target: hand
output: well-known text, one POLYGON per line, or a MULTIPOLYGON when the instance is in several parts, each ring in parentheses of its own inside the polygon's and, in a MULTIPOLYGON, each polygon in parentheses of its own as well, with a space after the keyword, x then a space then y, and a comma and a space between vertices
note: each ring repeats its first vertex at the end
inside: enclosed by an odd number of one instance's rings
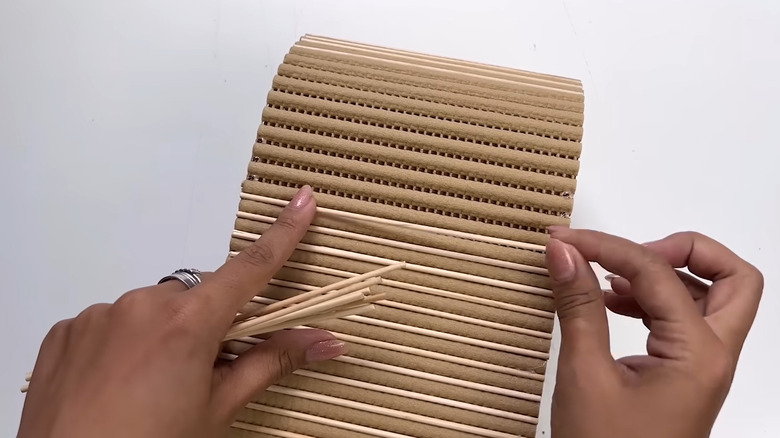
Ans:
POLYGON ((763 278, 758 270, 712 239, 696 233, 679 233, 645 246, 603 233, 554 227, 550 231, 552 237, 547 247, 547 258, 561 330, 561 344, 556 386, 552 406, 552 438, 659 438, 696 438, 707 437, 729 390, 741 348, 754 319, 763 287, 763 278), (650 330, 647 342, 647 355, 612 359, 605 305, 614 312, 643 319, 650 330), (620 277, 612 279, 613 293, 603 293, 588 261, 594 261, 620 277), (713 281, 711 286, 673 269, 686 267, 697 276, 713 281))
POLYGON ((332 358, 345 352, 345 345, 323 330, 299 330, 280 332, 243 354, 231 363, 215 364, 222 340, 239 309, 261 290, 290 255, 316 213, 310 187, 304 187, 281 214, 275 224, 253 245, 203 280, 202 284, 188 291, 180 281, 173 281, 128 292, 114 303, 91 306, 74 319, 62 321, 55 325, 43 341, 26 398, 18 436, 22 438, 69 437, 213 437, 225 433, 235 414, 256 394, 284 375, 308 363, 332 358))

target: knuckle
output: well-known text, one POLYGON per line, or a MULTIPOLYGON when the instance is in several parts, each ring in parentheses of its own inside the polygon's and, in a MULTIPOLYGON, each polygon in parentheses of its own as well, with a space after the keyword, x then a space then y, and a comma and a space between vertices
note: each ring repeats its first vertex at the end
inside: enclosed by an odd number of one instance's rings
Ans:
POLYGON ((68 331, 72 323, 73 319, 66 319, 58 322, 53 325, 47 334, 44 339, 44 343, 52 342, 55 339, 60 337, 68 331))
POLYGON ((290 352, 285 349, 281 349, 277 355, 277 368, 275 371, 277 374, 275 380, 281 379, 283 377, 292 373, 296 369, 295 362, 290 352))
POLYGON ((105 311, 111 305, 103 303, 98 304, 94 304, 89 306, 81 312, 79 314, 73 321, 72 324, 74 328, 82 329, 82 328, 90 326, 103 315, 105 311))
POLYGON ((298 228, 297 222, 293 216, 286 214, 281 214, 274 223, 274 226, 280 227, 290 231, 295 230, 298 228))
POLYGON ((575 318, 581 316, 592 309, 594 304, 600 303, 602 299, 602 294, 600 290, 588 288, 582 289, 575 289, 557 293, 555 298, 557 311, 560 319, 575 318))
POLYGON ((276 258, 275 250, 261 240, 259 240, 242 251, 243 257, 246 262, 254 266, 261 267, 273 264, 276 258))
POLYGON ((138 289, 126 293, 121 296, 116 300, 115 305, 118 308, 122 310, 133 309, 138 307, 144 305, 147 300, 147 297, 143 289, 138 289))
POLYGON ((765 282, 764 276, 761 271, 752 264, 748 264, 748 274, 747 274, 754 286, 754 288, 759 295, 763 293, 765 282))
POLYGON ((161 316, 163 320, 163 325, 166 327, 169 334, 177 334, 187 336, 192 335, 195 331, 196 324, 192 323, 197 319, 197 315, 200 310, 199 306, 196 300, 186 299, 191 297, 182 296, 171 299, 165 302, 162 306, 161 316))

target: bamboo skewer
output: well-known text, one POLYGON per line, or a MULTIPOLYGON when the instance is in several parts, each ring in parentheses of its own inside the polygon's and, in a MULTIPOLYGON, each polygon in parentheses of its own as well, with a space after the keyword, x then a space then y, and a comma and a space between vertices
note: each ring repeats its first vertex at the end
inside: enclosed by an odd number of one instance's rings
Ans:
MULTIPOLYGON (((434 72, 442 72, 447 73, 451 71, 446 68, 417 64, 413 64, 395 59, 381 58, 374 56, 350 53, 350 55, 357 58, 371 60, 381 61, 396 65, 406 66, 410 66, 434 72)), ((576 90, 555 88, 555 85, 550 86, 528 83, 522 85, 524 85, 542 92, 551 92, 576 97, 580 95, 576 90)), ((475 73, 464 72, 460 72, 460 75, 479 80, 496 82, 504 84, 515 85, 516 83, 514 80, 483 75, 475 73)), ((333 50, 306 46, 301 46, 308 50, 330 54, 342 55, 344 53, 333 50)), ((571 99, 561 99, 567 101, 571 99)), ((536 96, 534 93, 530 95, 536 96)))
POLYGON ((243 337, 250 336, 299 327, 303 329, 307 325, 326 320, 340 318, 347 316, 363 313, 374 310, 374 306, 370 304, 346 308, 339 311, 334 311, 322 314, 278 324, 269 325, 238 332, 226 337, 223 341, 227 341, 237 339, 243 337))
POLYGON ((236 421, 231 424, 232 428, 245 430, 248 431, 260 433, 276 437, 285 438, 315 438, 310 436, 266 427, 248 423, 236 421))
POLYGON ((333 359, 337 361, 374 369, 423 379, 427 380, 461 387, 504 396, 536 402, 541 402, 541 396, 523 392, 465 380, 440 375, 378 362, 347 356, 341 356, 333 359))
POLYGON ((350 423, 338 420, 313 415, 291 410, 272 407, 250 402, 246 407, 250 409, 271 414, 284 416, 343 429, 351 431, 365 434, 382 438, 415 438, 410 436, 350 423))
POLYGON ((557 85, 577 85, 577 81, 569 78, 547 75, 521 70, 505 67, 427 54, 407 51, 390 48, 373 46, 352 41, 338 40, 326 37, 314 35, 306 35, 300 40, 305 41, 326 42, 337 47, 358 48, 373 51, 382 54, 390 54, 403 55, 408 58, 416 60, 421 59, 433 61, 437 61, 448 66, 454 66, 459 67, 468 66, 489 72, 501 72, 510 73, 515 76, 522 78, 544 81, 557 85))
POLYGON ((336 376, 301 369, 294 372, 295 374, 316 379, 330 382, 384 393, 408 398, 482 413, 488 415, 536 424, 537 419, 529 416, 473 404, 405 390, 336 376))
MULTIPOLYGON (((549 360, 549 354, 543 352, 472 338, 403 324, 355 315, 344 316, 344 319, 416 334, 438 338, 495 350, 502 351, 545 360, 549 360)), ((252 302, 267 304, 274 303, 278 301, 262 297, 255 297, 252 302)), ((539 334, 545 335, 545 333, 528 330, 532 335, 539 334)), ((243 336, 234 336, 229 334, 230 340, 236 339, 243 336)), ((413 306, 406 307, 427 310, 413 306)), ((511 329, 516 327, 502 325, 511 329)), ((470 318, 475 321, 481 322, 481 320, 470 318)), ((382 305, 391 305, 389 302, 382 305)), ((444 314, 444 312, 436 312, 439 314, 444 314)), ((537 336, 544 338, 544 336, 537 336)))
MULTIPOLYGON (((289 298, 273 308, 269 310, 268 308, 259 309, 256 311, 243 314, 236 318, 239 322, 251 317, 256 317, 253 322, 263 322, 276 317, 280 317, 296 311, 305 307, 318 304, 323 302, 352 292, 366 289, 370 286, 379 284, 380 280, 377 276, 369 280, 352 284, 342 289, 331 291, 321 292, 321 289, 312 289, 310 293, 300 295, 289 298), (298 298, 305 295, 312 298, 298 298), (286 306, 288 307, 278 310, 273 310, 286 306)), ((237 323, 231 329, 238 329, 245 323, 237 323)))
MULTIPOLYGON (((492 286, 549 297, 552 297, 552 291, 542 288, 513 283, 511 282, 484 277, 443 269, 408 263, 407 262, 405 268, 412 271, 421 272, 451 278, 492 286)), ((398 263, 390 259, 322 246, 299 243, 297 249, 321 254, 330 255, 347 258, 355 260, 384 265, 398 263)), ((233 231, 232 237, 250 241, 255 241, 260 235, 241 231, 233 231)), ((235 256, 239 252, 231 251, 230 255, 235 256)))
POLYGON ((382 303, 383 306, 395 308, 457 321, 515 333, 546 339, 552 339, 552 335, 549 333, 494 322, 435 310, 391 301, 382 303))
MULTIPOLYGON (((543 317, 549 319, 554 319, 554 313, 547 311, 502 302, 458 293, 419 285, 392 280, 383 279, 382 284, 392 287, 425 293, 432 295, 445 297, 501 309, 543 317)), ((354 276, 359 274, 357 274, 346 271, 309 264, 288 261, 284 265, 291 268, 337 276, 354 276)), ((283 286, 292 285, 293 283, 282 284, 279 280, 277 284, 283 286)), ((289 287, 298 288, 294 286, 289 287)))
MULTIPOLYGON (((552 339, 552 335, 549 333, 494 322, 436 310, 418 306, 392 301, 384 301, 380 306, 390 307, 417 313, 425 314, 442 318, 491 328, 546 339, 552 339)), ((314 286, 272 279, 268 284, 307 291, 317 288, 314 286)), ((389 280, 382 279, 382 284, 389 285, 389 280)), ((253 298, 252 302, 262 302, 253 298)), ((339 272, 346 273, 346 271, 340 271, 339 272)))
MULTIPOLYGON (((463 253, 404 242, 355 233, 329 228, 312 225, 308 229, 313 232, 378 244, 430 254, 453 258, 482 264, 538 274, 547 275, 548 273, 547 269, 541 267, 522 264, 503 260, 491 259, 486 257, 463 253)), ((276 219, 272 217, 238 211, 237 217, 267 223, 273 223, 276 219)))
MULTIPOLYGON (((494 394, 535 402, 541 402, 541 396, 534 394, 479 383, 416 370, 348 356, 341 356, 331 360, 392 373, 431 381, 494 394)), ((241 338, 236 341, 252 344, 262 343, 262 339, 250 338, 241 338)), ((239 355, 222 352, 219 359, 229 360, 233 360, 239 355)), ((354 380, 356 386, 369 383, 354 380)), ((299 370, 294 373, 301 374, 298 372, 304 370, 299 370)), ((330 377, 336 376, 326 375, 330 377)))
MULTIPOLYGON (((361 221, 392 225, 404 228, 426 231, 442 235, 461 238, 468 240, 477 241, 518 248, 539 252, 545 252, 545 247, 540 245, 487 236, 471 233, 428 226, 389 219, 348 212, 321 207, 316 208, 317 213, 334 216, 344 219, 349 219, 361 221)), ((241 199, 250 200, 278 206, 286 206, 289 201, 242 192, 240 195, 241 199)))
POLYGON ((343 319, 355 321, 386 328, 442 339, 494 350, 507 352, 519 355, 545 360, 549 360, 549 354, 537 351, 482 340, 428 329, 371 318, 359 316, 348 316, 343 319))
POLYGON ((290 305, 306 300, 310 298, 327 292, 354 284, 372 277, 379 277, 386 273, 405 268, 407 263, 401 262, 402 263, 395 262, 391 265, 350 278, 316 289, 304 294, 298 295, 287 300, 281 301, 265 308, 265 312, 272 312, 284 307, 290 305))
POLYGON ((302 390, 294 389, 273 385, 268 388, 269 391, 310 400, 353 409, 380 415, 410 420, 437 427, 449 429, 491 438, 515 438, 517 436, 501 432, 483 428, 421 415, 344 399, 302 390))
MULTIPOLYGON (((398 344, 346 334, 333 331, 330 331, 335 337, 344 341, 354 343, 375 347, 390 351, 394 351, 447 362, 519 377, 540 381, 544 381, 544 376, 531 372, 461 357, 398 344)), ((248 337, 238 339, 244 342, 255 344, 261 342, 256 338, 248 337)))

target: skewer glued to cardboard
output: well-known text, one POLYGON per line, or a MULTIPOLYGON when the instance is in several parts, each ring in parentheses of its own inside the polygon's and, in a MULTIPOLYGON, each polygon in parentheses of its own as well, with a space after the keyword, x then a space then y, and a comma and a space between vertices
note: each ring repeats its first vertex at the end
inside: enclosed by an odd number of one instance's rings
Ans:
MULTIPOLYGON (((238 314, 223 341, 227 341, 310 324, 327 320, 365 313, 374 309, 373 303, 384 299, 386 294, 373 294, 369 287, 382 283, 382 275, 405 267, 407 263, 401 262, 330 284, 257 309, 238 314)), ((21 392, 26 393, 30 385, 26 382, 21 388, 21 392)), ((24 379, 29 382, 33 373, 28 373, 24 379)))

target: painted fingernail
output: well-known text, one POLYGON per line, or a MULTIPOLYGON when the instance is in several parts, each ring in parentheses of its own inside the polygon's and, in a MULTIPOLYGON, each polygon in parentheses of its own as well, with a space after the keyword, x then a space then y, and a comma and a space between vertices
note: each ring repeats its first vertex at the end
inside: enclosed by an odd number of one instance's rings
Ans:
POLYGON ((569 227, 565 226, 557 226, 553 225, 555 226, 550 226, 547 228, 548 232, 552 235, 562 232, 569 229, 569 227))
POLYGON ((622 278, 619 276, 611 273, 606 275, 605 274, 604 278, 606 281, 610 281, 610 282, 615 279, 622 278))
POLYGON ((290 202, 290 205, 294 208, 301 208, 309 203, 312 197, 312 190, 310 186, 306 185, 300 189, 290 202))
POLYGON ((346 343, 337 339, 333 339, 331 340, 321 341, 314 344, 309 347, 306 352, 306 359, 307 363, 319 362, 335 358, 346 353, 347 349, 346 343))
POLYGON ((551 239, 548 245, 548 269, 553 279, 559 282, 565 282, 571 280, 576 275, 576 269, 572 253, 573 248, 569 245, 556 239, 551 239))

